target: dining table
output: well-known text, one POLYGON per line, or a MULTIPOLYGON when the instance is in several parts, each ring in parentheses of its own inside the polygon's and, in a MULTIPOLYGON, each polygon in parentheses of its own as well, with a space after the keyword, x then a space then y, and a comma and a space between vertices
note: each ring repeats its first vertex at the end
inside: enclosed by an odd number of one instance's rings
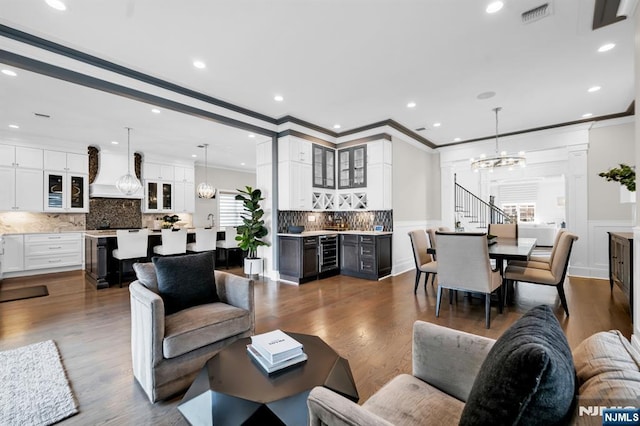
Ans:
MULTIPOLYGON (((503 290, 505 301, 510 301, 513 295, 513 288, 508 288, 504 278, 504 272, 508 261, 515 260, 520 260, 527 261, 536 245, 536 238, 516 238, 496 237, 488 240, 488 250, 489 258, 495 260, 498 269, 503 280, 503 290)), ((436 254, 436 249, 428 248, 427 251, 430 254, 436 254)))

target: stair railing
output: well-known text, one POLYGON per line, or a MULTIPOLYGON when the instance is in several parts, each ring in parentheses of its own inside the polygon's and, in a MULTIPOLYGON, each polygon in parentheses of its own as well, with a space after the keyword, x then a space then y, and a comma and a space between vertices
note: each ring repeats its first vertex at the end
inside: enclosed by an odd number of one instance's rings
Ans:
POLYGON ((500 224, 513 222, 512 218, 504 211, 492 204, 486 202, 462 186, 458 184, 454 175, 454 180, 455 190, 454 194, 455 212, 460 213, 466 218, 468 223, 473 224, 479 228, 487 228, 489 223, 496 223, 500 224))

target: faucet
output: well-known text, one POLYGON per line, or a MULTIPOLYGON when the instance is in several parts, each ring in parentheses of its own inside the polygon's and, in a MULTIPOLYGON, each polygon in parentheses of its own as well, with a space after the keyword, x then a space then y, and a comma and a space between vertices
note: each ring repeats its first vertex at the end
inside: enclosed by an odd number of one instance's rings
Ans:
POLYGON ((213 228, 214 226, 214 217, 213 213, 209 213, 206 219, 210 221, 210 227, 213 228))

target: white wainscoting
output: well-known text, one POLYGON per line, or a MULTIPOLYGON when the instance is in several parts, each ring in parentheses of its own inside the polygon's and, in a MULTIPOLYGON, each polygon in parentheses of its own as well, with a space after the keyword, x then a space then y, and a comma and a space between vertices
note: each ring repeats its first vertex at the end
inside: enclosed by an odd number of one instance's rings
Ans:
MULTIPOLYGON (((588 235, 586 239, 588 246, 587 250, 588 254, 588 261, 587 265, 581 266, 574 266, 570 265, 569 275, 597 278, 605 279, 609 278, 608 232, 632 232, 632 220, 592 220, 588 222, 588 235)), ((585 238, 579 235, 580 239, 574 243, 574 246, 581 243, 585 245, 585 238)))

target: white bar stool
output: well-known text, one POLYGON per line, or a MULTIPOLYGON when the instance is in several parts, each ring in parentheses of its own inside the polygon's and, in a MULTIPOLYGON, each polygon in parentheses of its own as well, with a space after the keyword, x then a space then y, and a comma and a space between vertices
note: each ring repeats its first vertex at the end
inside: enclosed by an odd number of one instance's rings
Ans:
POLYGON ((112 251, 112 256, 118 260, 119 280, 120 287, 122 287, 122 279, 124 262, 128 260, 132 260, 136 261, 147 258, 148 242, 148 229, 135 229, 131 230, 116 230, 117 248, 112 251))
POLYGON ((162 244, 153 247, 153 253, 163 256, 178 254, 185 254, 187 245, 187 233, 186 229, 161 229, 161 238, 162 244))

